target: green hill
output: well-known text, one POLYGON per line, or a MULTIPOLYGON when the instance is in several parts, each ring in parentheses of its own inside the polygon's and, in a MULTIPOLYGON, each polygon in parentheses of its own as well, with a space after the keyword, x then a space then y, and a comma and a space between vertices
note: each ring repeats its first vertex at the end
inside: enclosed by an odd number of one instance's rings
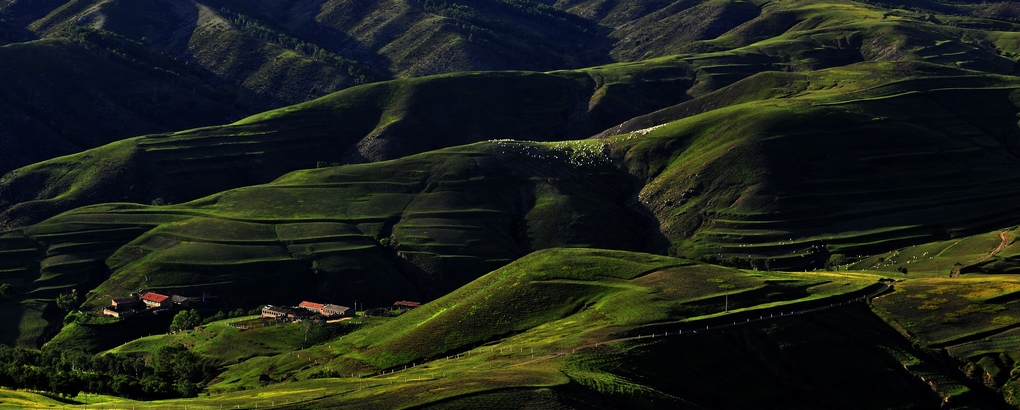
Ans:
MULTIPOLYGON (((143 367, 162 346, 182 346, 205 358, 202 377, 191 377, 172 395, 208 395, 147 403, 154 406, 328 408, 496 408, 506 403, 554 408, 1004 408, 1017 405, 1016 354, 1018 249, 1014 239, 1020 200, 1020 25, 1015 4, 964 1, 736 0, 677 1, 521 0, 459 1, 157 1, 151 6, 127 0, 0 2, 0 51, 35 69, 0 64, 13 86, 0 90, 1 123, 21 124, 2 142, 20 150, 1 160, 23 165, 0 178, 0 343, 40 349, 49 364, 76 350, 126 355, 143 367), (222 322, 165 336, 171 315, 135 322, 97 315, 112 299, 144 291, 203 296, 202 315, 310 300, 381 308, 401 299, 429 302, 409 312, 321 325, 306 322, 242 332, 222 322)), ((19 368, 60 383, 109 373, 109 369, 9 367, 0 354, 0 386, 18 383, 19 368)), ((149 397, 171 397, 162 374, 145 382, 149 397)), ((0 398, 47 406, 48 398, 3 392, 0 398)), ((117 380, 122 388, 149 371, 144 368, 117 380)), ((140 403, 104 398, 113 407, 140 403)))
POLYGON ((0 175, 26 165, 77 152, 140 134, 218 124, 242 117, 243 111, 234 105, 234 96, 200 83, 188 73, 135 69, 117 63, 115 58, 110 58, 63 40, 41 40, 0 46, 0 59, 8 63, 0 65, 0 77, 4 82, 0 95, 0 149, 0 175))
MULTIPOLYGON (((257 357, 229 366, 209 388, 213 395, 174 403, 198 406, 234 405, 245 400, 306 408, 386 408, 412 406, 450 408, 501 406, 507 398, 550 408, 591 407, 597 400, 601 406, 651 408, 667 404, 698 407, 779 405, 791 408, 811 408, 835 401, 846 407, 893 408, 948 402, 955 406, 995 407, 995 398, 964 376, 943 367, 938 358, 912 345, 860 303, 781 318, 773 316, 855 297, 876 277, 857 274, 844 280, 842 275, 746 272, 653 255, 592 249, 553 249, 528 255, 420 308, 307 349, 257 357), (730 313, 723 315, 724 300, 728 300, 730 313), (742 394, 729 394, 736 384, 742 394), (636 337, 614 341, 625 334, 636 337), (857 377, 868 370, 870 378, 857 377)), ((182 334, 147 338, 115 349, 120 354, 144 354, 155 345, 180 342, 193 343, 195 351, 216 352, 226 338, 257 338, 257 334, 232 331, 211 332, 205 329, 182 334)))
MULTIPOLYGON (((857 259, 907 245, 974 233, 1013 223, 1015 120, 1017 109, 1010 99, 1018 83, 1008 76, 988 75, 923 63, 860 63, 807 73, 761 73, 648 117, 672 122, 609 137, 569 142, 489 141, 380 162, 294 172, 269 184, 227 191, 178 206, 111 204, 80 208, 9 234, 13 238, 26 238, 47 252, 44 260, 25 252, 23 264, 40 263, 39 274, 22 291, 48 297, 77 285, 92 288, 90 308, 112 297, 146 288, 234 295, 230 301, 247 306, 265 302, 270 288, 276 301, 304 299, 311 288, 322 298, 342 300, 432 299, 533 250, 563 246, 596 247, 680 254, 747 268, 798 269, 822 267, 835 254, 857 259), (671 121, 669 115, 677 106, 694 109, 690 116, 671 121), (289 277, 287 287, 275 287, 277 274, 289 277), (693 103, 727 105, 706 111, 693 103)), ((245 150, 263 158, 297 158, 292 144, 275 153, 262 149, 282 139, 311 137, 309 118, 332 124, 328 111, 363 121, 360 134, 376 135, 424 120, 440 122, 433 104, 401 105, 421 87, 452 84, 496 84, 494 90, 508 89, 506 84, 572 85, 586 73, 604 73, 628 80, 656 62, 550 74, 459 75, 382 83, 353 89, 328 98, 250 118, 231 126, 134 139, 102 147, 105 172, 78 166, 89 152, 19 170, 8 186, 60 176, 47 190, 54 199, 19 203, 7 214, 44 215, 88 201, 145 173, 117 173, 135 166, 155 171, 150 178, 197 193, 253 182, 295 165, 281 161, 274 166, 225 154, 245 150), (367 95, 388 97, 372 117, 361 115, 367 95), (265 174, 213 173, 226 178, 207 178, 211 170, 239 168, 265 174), (412 90, 395 98, 390 91, 402 85, 412 90), (296 131, 258 133, 261 126, 296 131), (150 160, 166 154, 165 167, 150 160)), ((506 114, 505 136, 529 130, 556 138, 579 122, 557 120, 543 130, 544 114, 519 93, 471 109, 506 114)), ((375 137, 359 141, 361 160, 403 155, 375 137)), ((682 60, 665 59, 660 67, 685 67, 682 60)), ((114 192, 130 200, 146 192, 114 192)), ((304 151, 324 152, 314 141, 304 151)), ((468 130, 475 125, 466 120, 455 127, 468 130)), ((612 98, 588 98, 609 105, 612 98)))
POLYGON ((78 206, 113 201, 150 203, 160 197, 165 202, 183 202, 231 188, 268 182, 290 171, 321 166, 384 160, 450 146, 486 140, 516 138, 543 141, 581 138, 625 119, 682 101, 693 80, 688 64, 673 57, 636 64, 613 65, 589 70, 537 73, 520 72, 468 73, 394 81, 352 88, 318 100, 253 116, 235 124, 133 138, 77 154, 46 161, 11 172, 0 183, 0 226, 10 228, 36 222, 78 206))

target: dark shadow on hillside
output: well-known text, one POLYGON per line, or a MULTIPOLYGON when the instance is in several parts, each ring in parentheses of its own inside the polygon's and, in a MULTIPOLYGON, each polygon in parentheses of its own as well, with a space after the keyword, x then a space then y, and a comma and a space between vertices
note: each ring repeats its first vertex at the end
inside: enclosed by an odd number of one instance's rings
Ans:
MULTIPOLYGON (((390 60, 354 38, 319 19, 325 13, 323 8, 327 0, 317 0, 287 3, 258 1, 213 0, 206 0, 202 2, 217 12, 222 12, 226 15, 236 14, 239 19, 242 15, 245 20, 262 26, 346 59, 352 60, 368 68, 367 81, 372 82, 387 80, 393 78, 389 72, 390 60)), ((351 2, 343 6, 352 8, 344 17, 348 19, 356 19, 359 13, 367 12, 368 2, 351 2)), ((307 54, 309 46, 301 46, 295 50, 325 64, 326 59, 307 54)), ((308 99, 315 98, 341 90, 337 89, 323 89, 308 99)), ((279 44, 287 48, 286 44, 279 44)))
POLYGON ((13 346, 17 345, 21 322, 25 314, 26 308, 22 305, 12 302, 6 302, 0 306, 0 333, 0 344, 9 346, 13 346))
POLYGON ((38 38, 36 35, 27 29, 28 25, 37 20, 45 17, 59 7, 67 3, 67 0, 36 0, 34 1, 16 1, 10 2, 0 10, 0 20, 5 20, 5 23, 0 23, 0 39, 3 39, 4 27, 6 25, 10 35, 9 42, 15 42, 32 40, 38 38))

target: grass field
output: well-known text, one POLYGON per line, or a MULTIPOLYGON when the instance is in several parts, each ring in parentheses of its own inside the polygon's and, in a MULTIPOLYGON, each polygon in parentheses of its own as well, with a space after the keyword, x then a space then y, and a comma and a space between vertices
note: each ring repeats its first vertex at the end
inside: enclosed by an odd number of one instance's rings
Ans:
POLYGON ((876 299, 875 306, 897 322, 919 340, 930 344, 949 345, 956 341, 992 331, 1010 329, 1020 322, 1020 312, 1017 299, 1020 295, 1020 282, 1009 276, 992 276, 976 278, 939 279, 910 280, 896 285, 896 292, 876 299))
MULTIPOLYGON (((857 269, 887 271, 896 275, 896 268, 906 268, 910 277, 949 277, 950 272, 961 267, 968 266, 993 252, 1001 244, 1000 229, 996 231, 949 240, 917 245, 885 253, 865 257, 849 265, 849 269, 857 269)), ((1008 258, 1012 251, 1008 245, 996 257, 1001 258, 1008 258)), ((1008 243, 1012 244, 1013 233, 1007 230, 1008 243)), ((996 273, 1006 273, 1003 269, 996 273)))

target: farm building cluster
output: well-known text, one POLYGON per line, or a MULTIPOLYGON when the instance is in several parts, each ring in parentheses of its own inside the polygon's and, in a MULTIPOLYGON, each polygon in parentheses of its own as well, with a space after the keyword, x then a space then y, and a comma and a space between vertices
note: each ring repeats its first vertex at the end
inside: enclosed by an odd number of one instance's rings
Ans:
MULTIPOLYGON (((230 323, 230 326, 243 330, 251 329, 278 324, 311 320, 325 321, 331 319, 339 319, 355 317, 355 310, 345 306, 304 301, 296 306, 284 306, 266 305, 262 307, 261 317, 256 319, 243 320, 230 323)), ((391 307, 370 309, 365 311, 365 316, 376 316, 388 311, 399 310, 405 311, 420 306, 419 302, 403 301, 398 301, 391 307)))
POLYGON ((283 307, 267 305, 262 308, 262 318, 271 318, 300 319, 314 318, 316 316, 323 316, 327 318, 353 317, 354 312, 351 308, 332 304, 324 304, 306 301, 302 301, 297 307, 283 307))
POLYGON ((102 313, 109 316, 126 319, 137 316, 141 314, 159 314, 177 308, 186 308, 190 306, 190 298, 179 295, 172 295, 168 296, 153 292, 146 292, 135 298, 112 299, 111 306, 104 308, 102 313))
MULTIPOLYGON (((354 317, 356 311, 349 307, 332 304, 303 301, 296 306, 284 306, 266 305, 261 308, 261 318, 235 322, 230 325, 242 329, 246 329, 276 324, 292 322, 299 322, 303 320, 316 320, 321 321, 354 317)), ((101 314, 123 319, 133 318, 146 314, 159 314, 177 309, 189 308, 192 302, 191 298, 179 295, 165 295, 153 292, 145 292, 136 297, 128 298, 112 299, 111 305, 104 308, 101 314)), ((397 301, 391 307, 373 308, 365 311, 365 316, 381 316, 396 310, 404 311, 419 307, 421 303, 409 301, 397 301)))
POLYGON ((230 326, 244 330, 278 324, 294 322, 300 322, 304 320, 313 320, 324 321, 328 319, 338 319, 354 316, 354 310, 345 306, 304 301, 296 306, 284 306, 266 305, 262 307, 261 317, 257 319, 244 320, 230 323, 230 326))

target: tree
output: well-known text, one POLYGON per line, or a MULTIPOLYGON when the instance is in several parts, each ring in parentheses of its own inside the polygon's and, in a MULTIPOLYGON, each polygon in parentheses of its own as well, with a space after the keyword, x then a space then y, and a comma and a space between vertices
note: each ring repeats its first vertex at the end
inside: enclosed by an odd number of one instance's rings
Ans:
POLYGON ((66 312, 69 312, 74 310, 81 306, 81 300, 80 296, 75 289, 73 289, 69 292, 63 293, 58 296, 56 300, 57 307, 66 312))
POLYGON ((193 329, 194 328, 201 324, 201 318, 197 310, 192 309, 190 310, 183 310, 177 313, 172 320, 169 330, 170 332, 174 332, 193 329))
POLYGON ((203 324, 208 324, 217 321, 227 319, 227 315, 225 312, 221 310, 212 316, 207 318, 202 321, 203 324))
POLYGON ((828 259, 827 265, 830 269, 834 267, 838 269, 839 266, 847 263, 847 257, 843 254, 838 253, 830 255, 828 259))
POLYGON ((78 394, 84 387, 80 379, 76 377, 71 373, 63 371, 58 371, 50 374, 49 385, 49 390, 61 396, 72 397, 78 394))

